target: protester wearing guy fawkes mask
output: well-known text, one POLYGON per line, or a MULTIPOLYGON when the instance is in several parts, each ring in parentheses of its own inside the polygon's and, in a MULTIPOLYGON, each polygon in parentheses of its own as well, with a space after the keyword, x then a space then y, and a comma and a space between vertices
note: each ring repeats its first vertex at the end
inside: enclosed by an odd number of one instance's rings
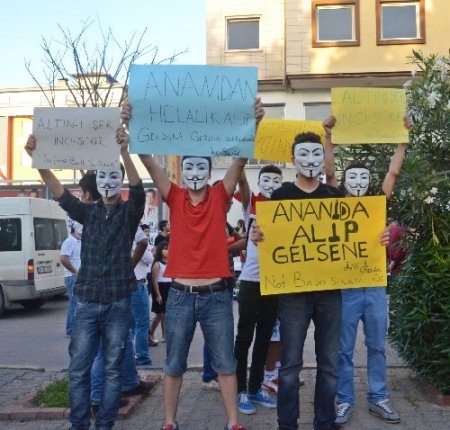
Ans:
MULTIPOLYGON (((142 183, 128 151, 128 140, 123 137, 125 130, 120 126, 116 132, 116 139, 125 168, 110 170, 103 169, 97 173, 96 182, 101 198, 94 202, 86 203, 81 201, 64 188, 53 172, 47 169, 39 169, 39 173, 55 198, 72 219, 84 225, 81 246, 81 262, 74 288, 77 299, 73 326, 69 348, 70 361, 69 368, 70 420, 73 429, 90 428, 90 371, 101 340, 105 357, 103 389, 98 413, 95 418, 95 428, 112 428, 117 416, 121 391, 122 362, 131 323, 131 294, 136 288, 136 280, 131 263, 131 249, 134 237, 144 210, 145 195, 142 183), (127 173, 129 182, 129 197, 127 201, 122 200, 119 193, 125 169, 127 173)), ((30 134, 25 148, 31 157, 36 147, 36 137, 30 134)))
MULTIPOLYGON (((339 289, 326 291, 297 293, 279 296, 278 313, 282 348, 281 365, 279 372, 278 403, 278 424, 280 430, 297 429, 299 414, 299 375, 302 367, 304 342, 310 322, 314 320, 317 363, 317 374, 315 391, 314 422, 314 429, 326 430, 334 428, 335 413, 334 402, 337 383, 336 370, 340 331, 341 313, 341 297, 339 289)), ((325 153, 320 137, 313 133, 301 133, 295 137, 292 147, 292 161, 298 173, 297 178, 294 182, 285 184, 273 192, 271 200, 288 200, 342 197, 341 192, 336 188, 320 182, 319 177, 323 168, 325 153)), ((328 125, 324 123, 326 132, 328 125)))
MULTIPOLYGON (((275 324, 277 313, 277 295, 262 296, 260 290, 260 279, 258 255, 258 249, 252 241, 247 240, 246 251, 246 260, 239 278, 240 284, 238 299, 239 307, 239 319, 234 351, 237 362, 238 406, 240 412, 246 414, 254 414, 256 410, 254 402, 269 408, 276 408, 277 402, 262 387, 264 368, 273 328, 275 324), (247 382, 247 371, 248 353, 253 337, 255 341, 253 348, 249 377, 247 382)), ((282 171, 274 165, 267 165, 260 170, 258 178, 258 185, 260 192, 257 196, 251 192, 245 173, 242 173, 239 182, 239 193, 237 197, 241 201, 245 223, 249 232, 256 215, 255 209, 256 201, 262 201, 270 199, 274 191, 282 186, 282 171)))
MULTIPOLYGON (((387 296, 385 287, 368 287, 370 288, 342 289, 342 323, 339 356, 338 362, 337 413, 336 424, 343 425, 347 423, 352 414, 355 403, 353 357, 358 325, 360 320, 364 323, 365 342, 367 346, 367 368, 369 388, 367 398, 369 405, 369 413, 376 416, 389 423, 397 423, 401 421, 399 415, 392 407, 389 401, 389 393, 387 387, 385 346, 387 327, 387 296)), ((368 192, 370 181, 370 172, 364 164, 355 163, 349 165, 344 171, 344 186, 348 196, 357 197, 365 196, 368 192)), ((406 144, 399 144, 391 160, 390 166, 382 185, 382 192, 389 199, 392 194, 398 176, 399 176, 406 150, 406 144)), ((413 124, 409 118, 404 118, 404 127, 410 129, 413 124)))
POLYGON ((357 197, 366 195, 368 191, 370 182, 370 172, 366 167, 361 164, 351 164, 345 169, 344 176, 344 186, 346 190, 348 195, 357 197))
MULTIPOLYGON (((197 322, 199 322, 212 358, 212 364, 217 373, 227 419, 226 430, 246 430, 238 421, 236 398, 237 391, 233 348, 234 339, 233 330, 232 294, 229 289, 227 280, 231 275, 228 259, 228 251, 225 228, 227 210, 233 193, 246 163, 247 158, 233 158, 222 180, 212 186, 207 184, 212 166, 210 158, 201 156, 183 157, 181 166, 185 189, 171 181, 152 155, 138 154, 170 210, 171 240, 165 275, 173 280, 169 293, 166 308, 166 337, 167 355, 164 368, 164 398, 165 420, 161 430, 177 430, 176 416, 183 375, 186 371, 188 350, 197 322)), ((257 126, 264 115, 264 110, 260 98, 255 98, 255 122, 257 126)), ((127 101, 123 106, 121 116, 127 124, 131 117, 132 106, 127 101)))
POLYGON ((203 157, 185 156, 182 160, 182 173, 183 181, 186 186, 193 191, 197 191, 202 190, 206 186, 209 179, 210 179, 211 161, 210 157, 203 157))
POLYGON ((123 183, 124 171, 122 164, 120 167, 121 168, 101 170, 97 170, 96 175, 96 182, 98 191, 102 197, 104 204, 106 212, 106 217, 109 216, 113 206, 120 198, 120 191, 122 187, 123 183))

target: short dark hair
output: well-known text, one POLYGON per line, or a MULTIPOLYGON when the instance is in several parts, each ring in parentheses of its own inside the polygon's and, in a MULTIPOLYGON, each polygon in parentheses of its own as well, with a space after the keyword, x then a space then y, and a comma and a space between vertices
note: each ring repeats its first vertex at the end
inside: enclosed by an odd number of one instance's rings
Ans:
POLYGON ((271 164, 263 166, 261 169, 260 169, 258 177, 258 182, 262 173, 271 173, 278 174, 282 176, 282 172, 280 168, 272 164, 271 164))
POLYGON ((143 231, 150 228, 149 225, 145 224, 141 224, 140 226, 143 231))
POLYGON ((153 188, 149 188, 145 191, 146 195, 148 193, 152 193, 155 197, 156 192, 157 191, 153 188))
POLYGON ((360 162, 352 162, 345 168, 344 173, 344 178, 347 171, 351 169, 361 168, 362 169, 366 169, 370 171, 367 166, 360 162))
POLYGON ((190 158, 196 157, 197 158, 202 158, 207 160, 209 164, 209 171, 211 174, 212 166, 212 161, 211 157, 203 156, 191 155, 187 155, 182 157, 181 164, 182 165, 185 159, 190 158))
POLYGON ((94 173, 87 173, 80 179, 79 184, 80 188, 82 189, 83 193, 89 192, 94 200, 98 200, 102 197, 98 191, 96 181, 96 174, 94 173))
POLYGON ((168 220, 161 220, 158 225, 159 230, 162 231, 163 231, 163 229, 167 226, 168 222, 168 220))
POLYGON ((293 157, 294 155, 295 146, 300 143, 309 142, 322 144, 321 138, 318 134, 311 132, 306 132, 298 134, 294 137, 294 141, 291 147, 291 153, 293 157))

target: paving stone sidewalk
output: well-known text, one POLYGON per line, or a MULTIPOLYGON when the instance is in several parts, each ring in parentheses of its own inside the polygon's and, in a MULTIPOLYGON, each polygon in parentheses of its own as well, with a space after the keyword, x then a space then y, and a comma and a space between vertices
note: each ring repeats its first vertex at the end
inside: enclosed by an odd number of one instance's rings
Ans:
MULTIPOLYGON (((369 415, 365 398, 367 387, 366 368, 356 368, 355 385, 357 396, 357 406, 349 423, 344 430, 450 430, 450 406, 437 406, 425 393, 421 386, 422 382, 406 367, 392 367, 387 370, 392 403, 399 412, 402 420, 398 425, 387 424, 373 416, 369 415)), ((190 370, 185 375, 179 408, 178 419, 181 430, 222 430, 224 426, 224 414, 220 394, 216 392, 206 391, 201 388, 201 378, 199 370, 190 370)), ((62 376, 62 372, 39 372, 34 370, 14 369, 0 369, 0 410, 7 405, 15 404, 26 394, 36 389, 55 377, 62 376)), ((115 430, 158 430, 163 423, 162 384, 159 384, 150 397, 144 398, 130 418, 116 422, 115 430)), ((315 368, 310 367, 302 370, 302 376, 305 380, 305 385, 301 390, 301 411, 300 430, 312 428, 315 368)), ((37 420, 28 422, 12 421, 0 421, 0 430, 66 430, 70 427, 67 420, 37 420)), ((250 430, 276 430, 276 411, 257 405, 257 414, 249 416, 240 415, 241 422, 250 430)), ((161 372, 153 370, 148 372, 154 374, 161 372)))

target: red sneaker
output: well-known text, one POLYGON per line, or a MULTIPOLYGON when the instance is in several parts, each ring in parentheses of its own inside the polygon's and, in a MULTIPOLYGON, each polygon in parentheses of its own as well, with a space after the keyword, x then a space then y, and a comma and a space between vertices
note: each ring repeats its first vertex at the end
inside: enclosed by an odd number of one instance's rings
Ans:
POLYGON ((178 424, 176 423, 174 424, 166 424, 162 426, 160 430, 179 430, 178 424))
MULTIPOLYGON (((232 426, 231 430, 248 430, 245 427, 239 424, 236 424, 232 426)), ((229 430, 228 425, 226 425, 225 428, 225 430, 229 430)))

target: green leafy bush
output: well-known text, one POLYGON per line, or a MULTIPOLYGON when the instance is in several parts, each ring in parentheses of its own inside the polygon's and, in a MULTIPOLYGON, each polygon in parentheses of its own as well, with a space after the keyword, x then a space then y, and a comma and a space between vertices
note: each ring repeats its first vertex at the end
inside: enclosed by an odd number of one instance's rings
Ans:
POLYGON ((42 390, 39 390, 31 401, 31 405, 39 407, 69 407, 69 382, 67 378, 57 379, 55 380, 42 390))
POLYGON ((446 394, 450 394, 450 248, 449 244, 450 226, 450 56, 425 55, 414 51, 411 61, 417 71, 405 85, 409 113, 413 118, 415 125, 410 135, 410 143, 400 179, 397 185, 391 208, 394 217, 412 229, 412 233, 406 238, 405 244, 408 250, 408 256, 401 273, 391 291, 391 338, 400 355, 415 370, 446 394))

